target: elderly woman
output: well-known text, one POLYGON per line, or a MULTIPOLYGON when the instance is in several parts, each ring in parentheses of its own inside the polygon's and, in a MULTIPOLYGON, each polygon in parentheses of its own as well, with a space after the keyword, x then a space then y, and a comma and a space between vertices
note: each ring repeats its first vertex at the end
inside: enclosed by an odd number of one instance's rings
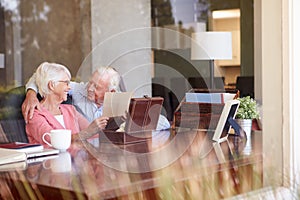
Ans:
POLYGON ((77 111, 73 105, 61 104, 62 102, 67 100, 67 95, 70 89, 70 81, 71 75, 68 69, 64 66, 59 64, 44 62, 36 69, 36 84, 40 93, 43 98, 40 103, 40 108, 34 110, 33 118, 26 123, 26 130, 28 137, 30 143, 39 143, 46 145, 42 139, 42 135, 46 132, 48 132, 53 129, 70 129, 72 133, 72 140, 78 139, 78 133, 85 138, 95 134, 107 125, 108 117, 100 117, 96 119, 91 123, 77 111))

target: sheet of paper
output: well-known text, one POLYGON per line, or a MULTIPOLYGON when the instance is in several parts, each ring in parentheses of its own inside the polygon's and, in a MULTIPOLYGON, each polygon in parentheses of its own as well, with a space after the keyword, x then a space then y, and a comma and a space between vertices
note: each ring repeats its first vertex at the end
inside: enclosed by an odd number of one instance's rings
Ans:
POLYGON ((106 92, 105 95, 103 105, 103 112, 102 116, 113 117, 120 116, 124 116, 126 111, 127 112, 128 112, 129 106, 130 101, 133 94, 133 92, 106 92))

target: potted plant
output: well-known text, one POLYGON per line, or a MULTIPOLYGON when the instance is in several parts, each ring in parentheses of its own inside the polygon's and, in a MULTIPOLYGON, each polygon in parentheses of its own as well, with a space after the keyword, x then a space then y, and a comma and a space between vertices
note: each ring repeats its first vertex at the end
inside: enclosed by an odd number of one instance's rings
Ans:
POLYGON ((241 127, 246 132, 247 136, 250 136, 252 124, 252 120, 255 119, 257 119, 259 117, 259 113, 257 107, 257 103, 254 99, 249 96, 245 96, 247 97, 238 98, 236 99, 240 101, 240 104, 235 117, 237 122, 241 127))

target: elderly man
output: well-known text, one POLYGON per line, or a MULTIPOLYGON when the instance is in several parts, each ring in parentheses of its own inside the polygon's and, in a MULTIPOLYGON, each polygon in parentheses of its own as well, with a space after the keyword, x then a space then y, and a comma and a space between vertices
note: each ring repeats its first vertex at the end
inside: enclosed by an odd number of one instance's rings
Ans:
MULTIPOLYGON (((104 96, 105 92, 115 92, 119 91, 120 75, 114 68, 110 67, 100 67, 94 71, 88 83, 81 83, 71 82, 70 85, 71 89, 69 95, 71 95, 73 103, 76 108, 80 112, 91 122, 98 117, 102 116, 103 104, 104 96)), ((27 94, 25 99, 22 105, 22 110, 24 118, 26 122, 32 118, 34 108, 40 109, 40 105, 38 100, 36 96, 37 92, 37 88, 35 82, 35 73, 30 79, 26 85, 27 94)), ((170 128, 170 124, 164 115, 160 115, 157 127, 157 130, 161 130, 170 128)))

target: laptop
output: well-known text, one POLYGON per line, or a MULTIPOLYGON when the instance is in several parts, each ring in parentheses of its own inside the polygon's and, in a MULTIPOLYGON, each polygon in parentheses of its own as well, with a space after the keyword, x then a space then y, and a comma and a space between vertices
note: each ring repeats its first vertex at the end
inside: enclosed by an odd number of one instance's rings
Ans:
MULTIPOLYGON (((29 164, 39 163, 44 161, 47 160, 56 158, 60 155, 57 153, 56 154, 56 150, 51 153, 50 154, 50 150, 48 153, 44 154, 45 152, 41 155, 38 154, 34 155, 29 155, 29 157, 27 157, 26 163, 29 164)), ((48 152, 48 149, 47 150, 48 152)))
POLYGON ((35 158, 39 157, 43 157, 52 155, 56 155, 59 154, 59 150, 55 149, 52 149, 48 148, 50 149, 45 148, 45 149, 34 151, 26 153, 27 157, 27 159, 35 158))

